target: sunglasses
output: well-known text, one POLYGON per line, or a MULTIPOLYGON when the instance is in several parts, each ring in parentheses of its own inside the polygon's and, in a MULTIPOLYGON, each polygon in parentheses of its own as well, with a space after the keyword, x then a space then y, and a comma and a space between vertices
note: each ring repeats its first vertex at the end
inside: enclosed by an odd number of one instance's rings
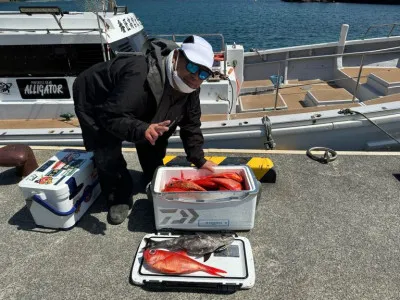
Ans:
POLYGON ((204 80, 205 80, 211 76, 211 73, 208 71, 201 69, 200 66, 189 61, 188 62, 186 66, 187 71, 188 71, 192 74, 194 74, 198 72, 198 75, 199 79, 204 80))

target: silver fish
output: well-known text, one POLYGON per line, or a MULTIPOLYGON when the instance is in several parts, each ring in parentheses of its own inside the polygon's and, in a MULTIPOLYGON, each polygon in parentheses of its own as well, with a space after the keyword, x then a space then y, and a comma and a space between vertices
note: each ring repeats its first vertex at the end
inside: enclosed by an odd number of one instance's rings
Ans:
POLYGON ((197 256, 204 256, 204 261, 208 260, 212 253, 221 251, 223 250, 234 241, 235 237, 233 235, 223 234, 209 234, 197 233, 193 235, 184 235, 176 238, 159 241, 155 241, 150 238, 147 248, 152 249, 161 248, 166 249, 172 251, 177 251, 182 250, 186 251, 188 255, 197 256))

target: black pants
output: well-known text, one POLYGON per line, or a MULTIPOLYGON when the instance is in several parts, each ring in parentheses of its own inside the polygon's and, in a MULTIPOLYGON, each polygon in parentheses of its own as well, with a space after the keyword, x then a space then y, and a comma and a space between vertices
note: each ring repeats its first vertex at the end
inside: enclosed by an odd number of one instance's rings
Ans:
POLYGON ((142 168, 144 175, 144 179, 146 184, 151 181, 155 172, 158 167, 163 165, 163 159, 166 155, 167 141, 167 137, 159 138, 154 146, 147 142, 140 142, 135 144, 140 164, 142 168))
POLYGON ((127 168, 127 164, 122 154, 122 145, 121 141, 109 140, 109 142, 98 145, 93 149, 94 159, 97 169, 99 181, 101 186, 102 192, 106 199, 108 205, 117 204, 131 204, 132 184, 132 178, 127 168))
MULTIPOLYGON (((105 134, 104 138, 102 142, 97 143, 93 151, 99 179, 103 194, 106 198, 109 205, 116 204, 126 204, 131 205, 131 196, 133 188, 132 178, 127 168, 127 164, 122 153, 122 142, 109 135, 105 134)), ((135 144, 140 164, 144 173, 144 179, 146 184, 152 180, 154 172, 159 166, 163 165, 163 158, 165 157, 167 144, 165 140, 159 140, 154 147, 146 141, 135 144)))

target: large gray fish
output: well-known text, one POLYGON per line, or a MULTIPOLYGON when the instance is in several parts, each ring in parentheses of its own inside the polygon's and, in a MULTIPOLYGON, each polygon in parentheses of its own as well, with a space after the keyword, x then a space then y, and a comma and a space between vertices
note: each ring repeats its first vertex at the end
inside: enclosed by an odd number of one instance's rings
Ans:
POLYGON ((223 234, 209 234, 197 233, 193 235, 183 235, 179 237, 171 239, 160 241, 155 241, 150 238, 148 246, 145 248, 154 249, 160 248, 167 249, 173 251, 177 251, 182 250, 186 251, 188 255, 199 256, 204 256, 204 261, 208 260, 212 253, 221 251, 223 250, 234 241, 235 237, 233 235, 223 234))

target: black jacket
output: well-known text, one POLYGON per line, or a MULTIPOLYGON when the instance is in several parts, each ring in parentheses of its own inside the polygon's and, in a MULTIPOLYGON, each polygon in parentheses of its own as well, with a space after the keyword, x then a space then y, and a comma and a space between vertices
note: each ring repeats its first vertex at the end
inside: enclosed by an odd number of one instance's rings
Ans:
POLYGON ((155 123, 167 120, 178 121, 170 130, 157 140, 157 143, 167 144, 167 140, 179 124, 180 134, 188 160, 199 168, 205 163, 204 154, 202 148, 204 141, 200 128, 201 124, 200 119, 201 114, 199 97, 200 89, 188 94, 183 94, 176 91, 170 86, 165 73, 164 57, 171 51, 164 43, 153 44, 150 51, 144 56, 120 56, 106 62, 96 64, 79 75, 73 84, 73 94, 76 114, 79 119, 85 146, 88 151, 94 150, 99 141, 104 140, 105 132, 123 141, 135 142, 146 142, 144 134, 150 123, 155 123))

